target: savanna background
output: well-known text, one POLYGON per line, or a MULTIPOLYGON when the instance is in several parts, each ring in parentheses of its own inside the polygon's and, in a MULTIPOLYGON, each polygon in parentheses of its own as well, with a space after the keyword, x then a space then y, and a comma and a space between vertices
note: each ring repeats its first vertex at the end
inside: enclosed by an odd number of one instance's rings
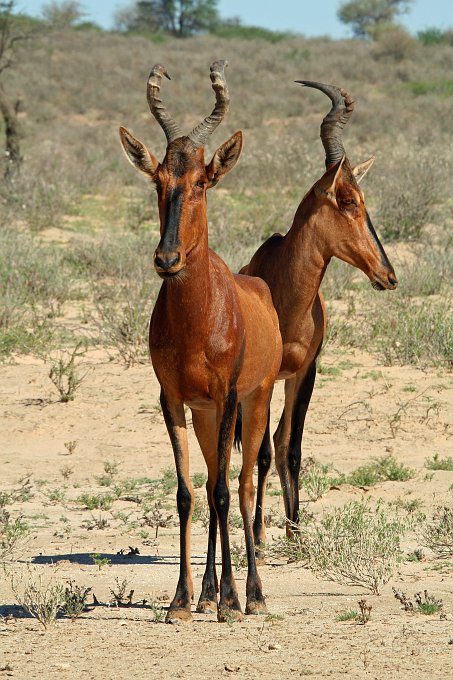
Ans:
MULTIPOLYGON (((169 29, 119 24, 117 31, 105 31, 77 17, 63 21, 58 13, 37 20, 12 12, 10 30, 24 37, 14 45, 14 62, 0 71, 1 92, 14 113, 20 150, 17 164, 5 153, 0 188, 0 440, 1 462, 0 501, 0 675, 22 678, 116 678, 128 673, 137 676, 274 678, 278 675, 359 678, 453 677, 453 573, 452 221, 452 166, 453 38, 450 30, 430 29, 415 36, 393 22, 352 39, 311 38, 226 22, 181 38, 169 29), (244 130, 245 146, 239 165, 208 197, 209 243, 235 271, 245 264, 261 242, 275 232, 288 229, 299 201, 325 169, 318 128, 330 105, 326 97, 293 83, 299 78, 343 86, 355 96, 356 108, 342 138, 352 164, 376 155, 374 166, 363 182, 366 204, 400 281, 397 291, 377 293, 361 273, 335 260, 329 265, 322 288, 327 300, 329 327, 304 436, 302 488, 303 541, 286 542, 278 476, 271 475, 267 498, 268 539, 266 565, 260 568, 270 616, 229 625, 196 613, 190 626, 166 626, 161 623, 177 582, 179 545, 173 458, 158 401, 159 389, 146 352, 147 324, 160 283, 152 268, 152 255, 159 237, 155 191, 127 163, 118 144, 118 125, 125 125, 161 159, 165 151, 164 134, 148 111, 145 95, 146 78, 153 63, 164 63, 173 80, 162 84, 165 104, 184 130, 189 130, 213 109, 208 65, 216 58, 229 59, 230 114, 210 140, 206 158, 236 129, 244 130)), ((196 600, 200 591, 208 523, 203 460, 191 431, 193 479, 196 492, 192 547, 196 600)), ((233 452, 231 469, 233 554, 240 597, 244 599, 245 577, 242 526, 236 495, 241 454, 233 452)), ((282 407, 282 383, 277 384, 271 410, 274 427, 282 407)), ((0 122, 0 140, 7 139, 7 124, 0 122)), ((2 3, 0 21, 12 3, 2 3)))

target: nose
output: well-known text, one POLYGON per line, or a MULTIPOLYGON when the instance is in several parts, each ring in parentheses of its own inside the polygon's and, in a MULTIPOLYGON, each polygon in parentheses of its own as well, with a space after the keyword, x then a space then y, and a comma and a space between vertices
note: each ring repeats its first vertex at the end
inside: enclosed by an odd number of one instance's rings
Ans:
POLYGON ((390 284, 393 288, 396 288, 398 284, 398 281, 394 273, 392 273, 388 275, 388 280, 390 284))
POLYGON ((175 252, 163 253, 164 252, 158 253, 156 250, 155 257, 155 267, 163 271, 168 271, 177 264, 180 260, 180 254, 175 252))

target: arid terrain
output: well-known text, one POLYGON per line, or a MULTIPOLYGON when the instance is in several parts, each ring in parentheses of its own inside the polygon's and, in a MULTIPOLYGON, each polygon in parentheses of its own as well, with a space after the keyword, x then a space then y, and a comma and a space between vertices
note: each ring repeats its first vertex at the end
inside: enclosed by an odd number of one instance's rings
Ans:
MULTIPOLYGON (((291 37, 275 41, 203 37, 183 41, 70 30, 43 36, 26 48, 4 84, 19 91, 24 161, 21 178, 8 188, 0 186, 0 559, 0 676, 19 680, 230 677, 271 679, 293 677, 374 679, 453 678, 453 524, 453 428, 452 198, 446 188, 453 169, 451 112, 453 47, 389 37, 377 43, 291 37), (376 162, 363 184, 367 206, 400 281, 397 291, 375 292, 362 273, 333 260, 323 283, 330 323, 304 433, 302 488, 305 530, 329 530, 323 521, 359 501, 401 524, 378 537, 382 544, 397 531, 395 546, 383 559, 393 566, 379 593, 332 574, 333 552, 343 547, 364 557, 364 574, 381 558, 357 538, 338 531, 325 555, 324 572, 284 540, 283 506, 278 476, 272 473, 266 497, 267 563, 259 568, 270 615, 230 624, 196 613, 207 543, 204 463, 189 423, 192 474, 196 495, 192 550, 195 591, 192 624, 167 626, 162 621, 177 583, 179 541, 173 456, 159 405, 159 389, 146 350, 147 324, 159 284, 151 263, 159 232, 156 198, 123 158, 117 138, 118 124, 128 125, 160 159, 164 148, 163 132, 149 119, 144 86, 152 63, 166 63, 173 80, 165 83, 166 103, 182 126, 189 129, 213 108, 209 63, 223 54, 230 60, 231 113, 210 144, 210 153, 238 128, 244 129, 245 147, 241 161, 225 182, 208 195, 210 242, 235 271, 245 264, 258 245, 273 232, 287 229, 301 197, 324 170, 318 127, 330 104, 320 94, 303 90, 292 81, 306 77, 347 87, 358 100, 343 140, 352 164, 376 154, 376 162), (67 614, 45 629, 20 603, 44 601, 60 587, 89 589, 86 609, 73 622, 67 614), (435 550, 440 533, 448 542, 444 551, 435 550), (406 610, 393 588, 407 597, 406 610)), ((231 464, 233 562, 241 603, 245 605, 244 546, 237 496, 240 453, 234 451, 231 464)), ((273 428, 281 412, 283 384, 277 383, 272 404, 273 428)))
MULTIPOLYGON (((6 579, 2 577, 1 663, 5 674, 19 678, 116 678, 128 674, 149 678, 153 672, 164 677, 236 676, 247 678, 287 676, 401 678, 417 673, 418 677, 452 678, 453 626, 452 563, 433 559, 428 550, 422 562, 404 561, 379 597, 363 590, 321 580, 297 564, 273 558, 261 570, 270 618, 248 618, 234 625, 216 624, 214 616, 194 614, 194 623, 176 627, 153 622, 152 610, 140 603, 143 599, 167 605, 176 584, 178 569, 178 536, 173 488, 164 498, 164 518, 171 516, 154 541, 155 529, 146 526, 133 491, 121 494, 109 510, 88 510, 79 499, 85 494, 106 494, 110 489, 99 485, 105 460, 118 464, 117 482, 147 478, 158 480, 174 462, 162 418, 157 408, 158 386, 149 365, 126 369, 99 354, 87 359, 88 373, 74 402, 66 404, 57 401, 42 363, 28 360, 2 368, 1 407, 2 488, 9 491, 20 486, 19 479, 30 478, 31 498, 10 507, 29 519, 32 529, 12 570, 30 579, 24 560, 30 560, 32 573, 65 583, 69 578, 92 589, 100 604, 74 622, 62 618, 46 633, 38 622, 21 614, 6 579), (443 600, 442 616, 404 612, 392 592, 392 585, 410 596, 425 589, 443 600), (341 613, 355 608, 363 596, 372 607, 370 622, 336 621, 341 613), (110 606, 116 579, 128 581, 127 590, 134 589, 131 607, 110 606), (103 517, 107 523, 104 529, 87 528, 86 519, 103 517), (99 569, 90 557, 95 552, 111 561, 99 569), (128 558, 117 553, 137 546, 141 554, 128 558), (78 442, 70 455, 64 443, 68 441, 78 442)), ((347 360, 347 367, 332 379, 320 376, 306 428, 305 454, 346 473, 375 457, 391 454, 416 472, 409 481, 386 481, 370 488, 344 487, 332 489, 309 507, 316 513, 364 496, 394 502, 418 501, 423 512, 450 499, 453 471, 428 471, 423 463, 435 453, 453 455, 452 378, 444 374, 404 367, 381 368, 366 354, 349 352, 341 355, 327 351, 321 360, 326 367, 347 360), (401 420, 393 437, 389 422, 402 406, 401 420)), ((207 535, 200 520, 193 525, 193 562, 196 598, 200 590, 207 535)), ((280 496, 267 496, 274 513, 267 540, 283 535, 278 525, 283 510, 280 496)), ((406 556, 424 543, 413 531, 403 543, 406 556)), ((193 474, 205 468, 192 432, 193 474)), ((245 570, 236 570, 239 591, 243 600, 245 570)), ((282 400, 280 383, 273 402, 275 417, 282 400)), ((242 529, 234 528, 233 543, 241 545, 242 529)), ((271 478, 271 491, 280 488, 275 473, 271 478)), ((141 482, 136 488, 140 493, 153 487, 141 482)), ((240 454, 233 453, 232 465, 240 465, 240 454)), ((204 499, 204 489, 198 488, 197 498, 204 499)), ((239 516, 235 497, 233 514, 239 516)))

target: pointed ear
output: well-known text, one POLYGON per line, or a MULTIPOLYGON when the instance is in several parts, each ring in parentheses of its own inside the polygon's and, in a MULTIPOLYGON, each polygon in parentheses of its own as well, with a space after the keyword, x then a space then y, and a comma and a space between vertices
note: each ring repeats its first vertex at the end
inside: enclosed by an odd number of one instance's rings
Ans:
POLYGON ((336 184, 346 157, 344 154, 343 157, 336 163, 329 168, 315 185, 315 192, 335 201, 336 196, 336 184))
POLYGON ((237 131, 223 144, 218 148, 209 164, 205 167, 209 182, 207 189, 215 186, 221 178, 231 170, 235 165, 241 153, 243 142, 243 136, 241 131, 237 131))
POLYGON ((139 170, 153 179, 159 164, 157 160, 140 141, 133 136, 126 128, 120 127, 119 129, 120 139, 123 149, 129 161, 139 170))
POLYGON ((359 164, 352 168, 353 174, 359 184, 363 178, 367 173, 372 166, 376 157, 372 156, 367 160, 359 164))

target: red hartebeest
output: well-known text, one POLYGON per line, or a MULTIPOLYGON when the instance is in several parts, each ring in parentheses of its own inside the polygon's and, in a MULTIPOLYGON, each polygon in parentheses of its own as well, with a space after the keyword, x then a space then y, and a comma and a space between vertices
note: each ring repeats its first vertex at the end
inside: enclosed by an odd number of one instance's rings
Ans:
MULTIPOLYGON (((333 105, 321 124, 321 138, 326 154, 326 172, 307 193, 298 207, 291 227, 286 235, 274 234, 258 250, 247 265, 241 269, 241 273, 260 277, 268 283, 279 319, 283 343, 283 356, 278 379, 285 379, 285 404, 274 438, 276 465, 282 486, 288 533, 298 521, 299 505, 299 477, 301 458, 301 445, 305 418, 311 397, 316 375, 316 360, 325 335, 326 315, 322 296, 319 288, 330 259, 335 256, 360 269, 367 275, 376 290, 393 289, 398 285, 395 274, 374 229, 364 204, 364 197, 358 183, 370 168, 374 157, 353 168, 346 157, 341 138, 341 131, 353 112, 353 101, 348 93, 335 87, 309 81, 297 81, 307 86, 319 89, 331 99, 333 105)), ((263 503, 267 476, 270 468, 272 452, 268 425, 258 458, 258 484, 254 531, 255 542, 258 547, 264 541, 263 503)))
POLYGON ((226 114, 229 100, 224 73, 225 61, 211 64, 211 79, 217 102, 211 114, 185 137, 167 112, 160 98, 161 78, 168 75, 161 65, 153 67, 148 81, 147 96, 151 111, 165 132, 167 140, 166 155, 161 164, 126 128, 120 128, 121 140, 128 159, 155 183, 157 189, 161 237, 154 256, 154 267, 163 281, 150 321, 149 344, 153 366, 161 387, 161 405, 174 453, 178 481, 177 502, 180 524, 180 573, 177 588, 166 618, 169 622, 190 620, 193 591, 190 563, 190 526, 194 501, 193 489, 189 475, 189 456, 184 405, 190 407, 195 432, 208 467, 207 495, 210 507, 210 525, 206 571, 197 610, 205 613, 217 608, 219 622, 242 616, 232 571, 228 531, 229 489, 228 473, 238 399, 243 405, 243 463, 239 483, 240 510, 243 518, 248 562, 246 614, 258 614, 266 611, 261 582, 256 569, 253 534, 253 470, 265 429, 272 389, 281 361, 282 346, 277 317, 267 285, 261 279, 232 274, 223 261, 209 249, 206 210, 206 190, 216 184, 235 164, 242 149, 242 132, 237 132, 217 150, 209 164, 204 163, 204 144, 226 114), (220 528, 222 568, 218 606, 215 555, 217 522, 220 528))

